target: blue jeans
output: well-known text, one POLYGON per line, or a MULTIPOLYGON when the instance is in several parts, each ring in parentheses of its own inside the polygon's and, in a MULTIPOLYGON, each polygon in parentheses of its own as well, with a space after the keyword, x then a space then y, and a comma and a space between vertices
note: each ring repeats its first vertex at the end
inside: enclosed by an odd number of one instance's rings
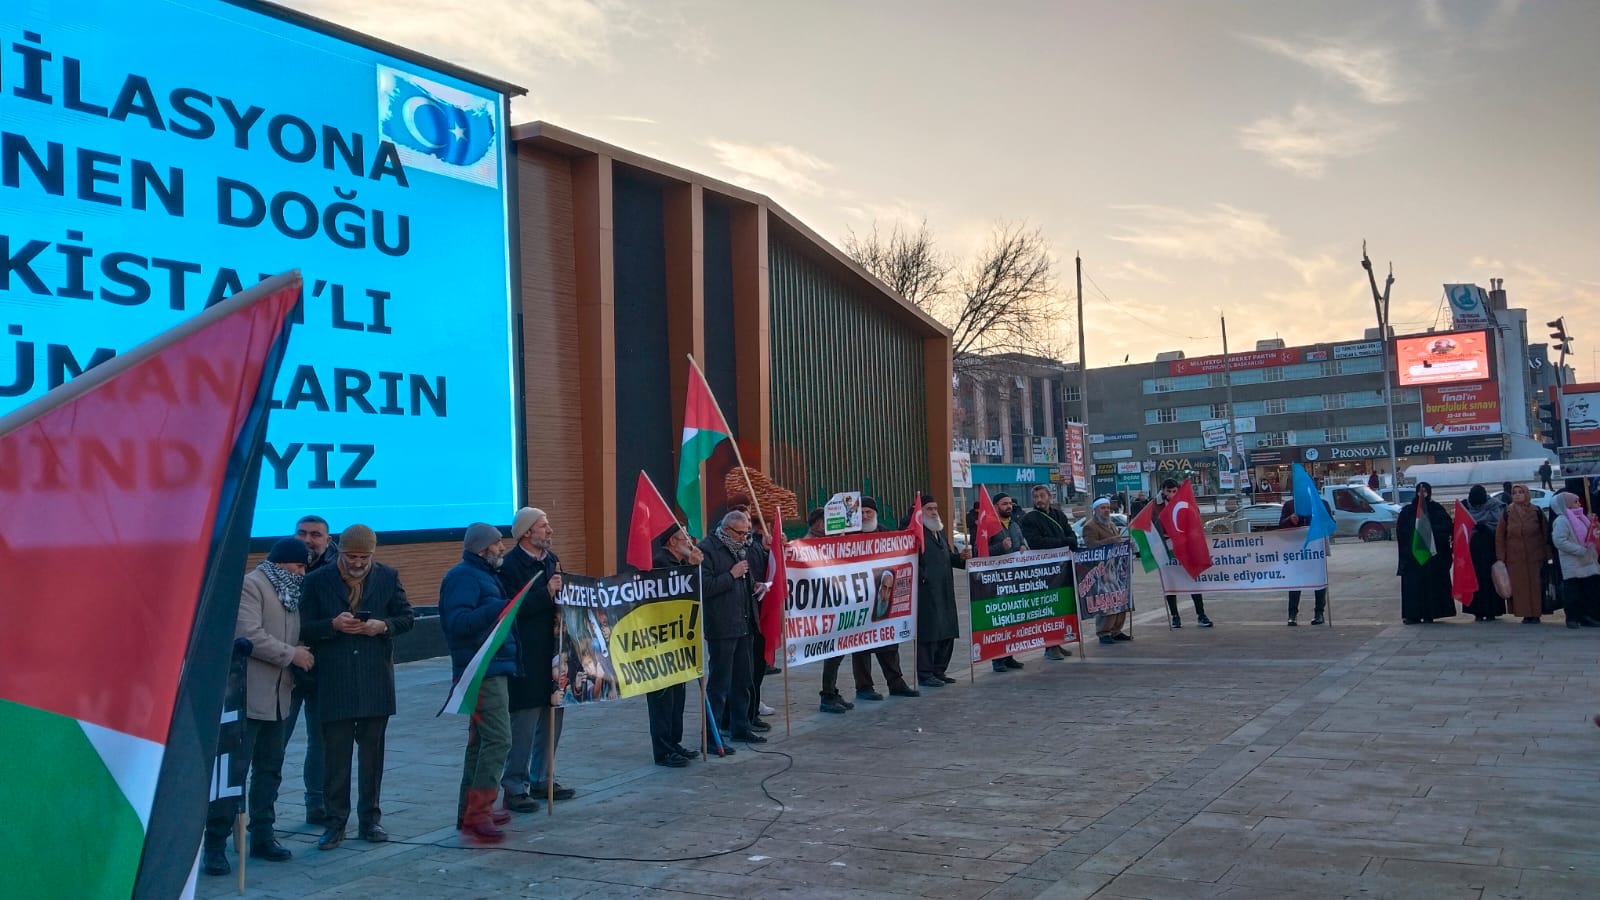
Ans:
POLYGON ((537 793, 537 789, 545 787, 546 773, 552 771, 553 759, 550 755, 553 725, 553 741, 558 747, 563 724, 564 708, 554 707, 553 723, 550 707, 538 707, 510 712, 511 745, 500 784, 507 795, 526 793, 537 793))
POLYGON ((303 705, 307 722, 307 745, 303 769, 304 802, 308 811, 324 808, 324 778, 325 766, 323 740, 315 684, 297 682, 292 692, 290 706, 284 724, 284 741, 286 745, 292 738, 303 705))

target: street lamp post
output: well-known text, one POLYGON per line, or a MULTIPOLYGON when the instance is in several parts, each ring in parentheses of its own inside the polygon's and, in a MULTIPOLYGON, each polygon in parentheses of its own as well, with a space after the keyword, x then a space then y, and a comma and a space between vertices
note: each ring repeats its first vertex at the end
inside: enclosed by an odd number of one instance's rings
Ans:
POLYGON ((1393 401, 1393 380, 1391 376, 1390 332, 1389 319, 1390 292, 1394 281, 1392 262, 1381 295, 1378 288, 1373 267, 1363 241, 1362 266, 1369 278, 1379 330, 1379 338, 1383 363, 1383 389, 1386 413, 1391 482, 1391 499, 1398 505, 1400 480, 1396 447, 1393 401))

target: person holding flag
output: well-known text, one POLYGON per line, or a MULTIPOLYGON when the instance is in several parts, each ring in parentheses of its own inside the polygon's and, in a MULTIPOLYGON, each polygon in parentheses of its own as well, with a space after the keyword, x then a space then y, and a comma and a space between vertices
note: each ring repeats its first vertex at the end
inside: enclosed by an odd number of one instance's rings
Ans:
MULTIPOLYGON (((521 672, 507 681, 511 742, 501 783, 504 808, 514 812, 534 812, 539 808, 534 797, 546 795, 545 780, 553 775, 553 751, 559 746, 565 710, 551 702, 555 689, 550 661, 556 653, 556 600, 562 589, 559 558, 553 551, 554 530, 544 509, 526 506, 516 512, 511 529, 514 546, 505 553, 496 574, 505 597, 514 598, 526 587, 531 588, 517 612, 514 626, 521 672)), ((569 800, 576 792, 558 784, 553 793, 554 800, 569 800)))
POLYGON ((1411 509, 1401 511, 1397 523, 1398 575, 1401 579, 1402 620, 1405 624, 1432 623, 1435 619, 1453 617, 1456 612, 1451 583, 1452 545, 1452 520, 1448 512, 1432 498, 1431 483, 1419 482, 1416 487, 1416 500, 1411 509))
MULTIPOLYGON (((1197 568, 1202 571, 1210 565, 1209 551, 1191 491, 1186 498, 1179 495, 1182 487, 1175 479, 1166 478, 1151 504, 1142 511, 1135 524, 1142 523, 1142 527, 1129 526, 1148 571, 1152 570, 1153 547, 1158 544, 1168 551, 1169 557, 1176 557, 1187 571, 1197 568), (1197 550, 1191 537, 1197 539, 1202 546, 1197 550), (1185 539, 1174 542, 1174 536, 1185 539)), ((1199 627, 1210 628, 1214 625, 1205 613, 1203 594, 1192 592, 1191 597, 1199 627)), ((1172 628, 1182 628, 1176 594, 1164 594, 1172 628)))
MULTIPOLYGON (((1295 462, 1292 472, 1292 497, 1284 502, 1281 509, 1279 528, 1308 527, 1305 546, 1316 540, 1330 540, 1324 547, 1331 554, 1331 538, 1337 528, 1326 501, 1321 498, 1314 482, 1301 464, 1295 462), (1305 514, 1300 514, 1298 510, 1306 510, 1305 514)), ((1314 609, 1312 625, 1323 625, 1327 599, 1327 586, 1314 590, 1314 609)), ((1302 591, 1292 589, 1288 594, 1287 626, 1297 627, 1297 617, 1302 591)))
POLYGON ((917 664, 918 684, 923 687, 939 687, 956 682, 947 673, 960 627, 955 598, 954 568, 964 568, 971 549, 956 553, 945 536, 945 528, 936 499, 929 493, 919 493, 905 524, 919 537, 918 545, 919 553, 917 599, 917 664))
MULTIPOLYGON (((683 746, 683 718, 688 683, 681 682, 646 694, 652 750, 655 763, 663 767, 683 768, 700 755, 698 751, 683 746)), ((698 566, 704 561, 704 554, 690 538, 686 530, 675 522, 658 537, 651 562, 654 568, 698 566)))

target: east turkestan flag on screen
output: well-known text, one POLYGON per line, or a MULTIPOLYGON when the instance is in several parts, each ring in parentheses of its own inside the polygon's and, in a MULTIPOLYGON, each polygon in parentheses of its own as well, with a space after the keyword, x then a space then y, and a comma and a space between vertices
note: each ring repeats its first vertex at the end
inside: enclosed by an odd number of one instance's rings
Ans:
POLYGON ((677 503, 687 517, 687 527, 691 535, 697 537, 705 535, 702 502, 701 468, 719 444, 732 438, 732 433, 698 367, 691 359, 685 405, 677 484, 677 503))
POLYGON ((267 280, 0 418, 0 707, 0 812, 10 825, 0 843, 0 884, 13 897, 173 897, 181 894, 194 869, 203 828, 265 433, 268 403, 301 287, 296 273, 267 280))

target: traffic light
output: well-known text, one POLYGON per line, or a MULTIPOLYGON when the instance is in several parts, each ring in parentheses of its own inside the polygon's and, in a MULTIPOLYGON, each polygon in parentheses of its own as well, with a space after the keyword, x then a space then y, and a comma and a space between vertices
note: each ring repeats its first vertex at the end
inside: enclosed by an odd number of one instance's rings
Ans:
POLYGON ((1552 340, 1551 347, 1565 355, 1570 353, 1570 336, 1565 332, 1564 317, 1547 323, 1552 330, 1551 336, 1552 340))

